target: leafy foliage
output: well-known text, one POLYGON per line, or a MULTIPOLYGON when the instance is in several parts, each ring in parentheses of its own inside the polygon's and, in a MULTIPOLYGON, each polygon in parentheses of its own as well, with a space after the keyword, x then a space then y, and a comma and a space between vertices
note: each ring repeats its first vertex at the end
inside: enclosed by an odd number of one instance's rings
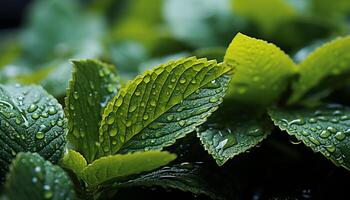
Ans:
POLYGON ((327 43, 313 52, 299 65, 298 72, 301 75, 297 82, 294 82, 293 87, 293 94, 290 99, 290 103, 293 103, 299 100, 310 90, 318 85, 325 85, 321 83, 326 80, 324 79, 345 74, 349 74, 350 64, 350 37, 349 36, 337 39, 327 43))
POLYGON ((212 173, 207 170, 203 169, 203 163, 196 163, 192 164, 187 162, 185 163, 178 164, 168 167, 164 167, 158 170, 152 172, 140 174, 125 181, 113 181, 113 183, 108 185, 102 189, 108 189, 112 188, 117 189, 121 189, 127 187, 145 186, 152 187, 157 186, 162 187, 166 189, 178 189, 183 191, 190 192, 197 195, 204 194, 214 199, 222 199, 233 198, 235 195, 233 189, 228 184, 222 188, 218 187, 218 183, 224 180, 215 179, 212 173), (227 193, 229 190, 229 194, 227 193))
POLYGON ((19 200, 31 198, 40 200, 49 199, 55 200, 68 199, 75 199, 75 193, 73 188, 73 184, 66 173, 58 166, 55 166, 49 162, 44 160, 41 156, 36 153, 19 153, 16 158, 13 162, 11 166, 9 176, 8 174, 5 190, 5 197, 12 200, 19 200))
POLYGON ((106 181, 111 180, 117 178, 152 170, 160 167, 167 164, 176 158, 175 154, 166 153, 168 152, 150 151, 145 152, 138 152, 130 154, 120 155, 115 155, 103 157, 96 160, 83 169, 81 177, 90 187, 94 187, 106 181))
POLYGON ((44 158, 56 164, 61 157, 66 144, 66 138, 67 126, 62 107, 55 99, 40 87, 36 86, 4 85, 0 85, 0 145, 1 149, 0 164, 0 175, 2 181, 5 174, 8 170, 9 165, 18 152, 25 152, 27 151, 39 153, 44 158))
POLYGON ((288 84, 288 80, 293 74, 295 67, 293 62, 287 55, 274 45, 261 40, 255 39, 239 33, 234 37, 225 54, 224 63, 236 69, 228 90, 227 98, 231 98, 241 103, 262 106, 266 106, 276 102, 280 95, 286 88, 288 84))
POLYGON ((295 109, 271 109, 269 113, 275 124, 280 127, 281 130, 286 130, 288 134, 296 136, 298 140, 301 140, 306 145, 313 149, 316 152, 320 152, 338 166, 342 166, 350 170, 350 162, 349 139, 350 131, 349 127, 350 119, 350 108, 343 106, 330 104, 332 105, 325 105, 320 107, 309 109, 305 108, 295 109))
POLYGON ((229 78, 226 74, 230 71, 230 68, 223 66, 218 66, 215 61, 208 61, 204 59, 189 58, 182 59, 159 66, 141 76, 139 76, 125 86, 118 95, 109 102, 104 112, 100 130, 100 140, 101 146, 105 155, 112 154, 119 152, 130 152, 139 150, 160 149, 165 146, 169 146, 177 139, 184 136, 195 129, 195 127, 204 122, 209 115, 217 109, 217 107, 222 101, 229 78))
POLYGON ((247 113, 234 111, 228 112, 229 108, 223 107, 211 117, 210 117, 208 121, 197 129, 197 135, 200 139, 204 147, 213 157, 218 165, 221 166, 231 158, 250 149, 258 144, 267 137, 271 130, 270 122, 265 117, 258 113, 247 113), (230 114, 233 117, 227 118, 230 114))
POLYGON ((68 133, 69 140, 76 150, 82 153, 89 163, 92 162, 98 153, 99 146, 95 144, 98 140, 98 130, 103 110, 109 100, 117 94, 120 86, 118 76, 115 74, 113 66, 94 60, 80 60, 78 61, 73 61, 73 79, 71 80, 65 101, 66 106, 65 110, 67 115, 69 127, 69 135, 68 133))

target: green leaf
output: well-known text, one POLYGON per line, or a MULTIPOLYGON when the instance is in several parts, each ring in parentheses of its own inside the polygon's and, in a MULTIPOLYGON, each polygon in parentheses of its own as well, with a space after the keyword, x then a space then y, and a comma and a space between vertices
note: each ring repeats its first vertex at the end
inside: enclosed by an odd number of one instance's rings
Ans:
POLYGON ((0 172, 0 176, 3 177, 6 172, 11 161, 18 152, 24 152, 28 151, 33 152, 37 152, 46 159, 54 163, 57 163, 61 157, 66 144, 66 122, 67 124, 61 105, 50 95, 39 86, 0 85, 0 172))
POLYGON ((65 154, 60 162, 60 166, 64 168, 68 169, 72 171, 80 177, 83 170, 87 165, 87 163, 85 159, 80 153, 73 150, 69 149, 67 153, 65 153, 65 154))
POLYGON ((211 171, 207 170, 199 163, 182 163, 168 167, 164 167, 158 170, 148 173, 141 174, 124 181, 114 181, 110 183, 106 183, 103 187, 107 188, 113 188, 115 189, 131 187, 145 187, 143 186, 151 187, 158 186, 167 189, 177 189, 186 192, 190 192, 196 195, 206 195, 213 199, 233 199, 233 193, 232 189, 229 185, 225 180, 219 179, 218 173, 213 174, 211 171))
POLYGON ((120 87, 119 78, 115 73, 114 66, 109 65, 96 60, 77 60, 73 62, 73 77, 70 82, 65 101, 66 106, 65 111, 68 119, 69 131, 68 137, 69 143, 73 145, 74 149, 81 153, 90 164, 95 158, 99 150, 98 141, 99 124, 102 119, 102 115, 103 109, 109 100, 116 95, 120 87))
POLYGON ((115 155, 103 157, 96 160, 91 164, 88 165, 82 172, 82 179, 87 183, 89 187, 94 187, 106 181, 127 176, 129 175, 136 174, 147 171, 153 170, 167 164, 176 158, 176 154, 171 154, 167 152, 151 151, 145 152, 138 152, 130 154, 119 155, 115 155))
POLYGON ((213 157, 218 165, 220 166, 233 157, 250 149, 257 145, 271 133, 271 126, 265 115, 262 115, 257 113, 235 112, 226 112, 230 108, 223 107, 208 119, 208 121, 197 129, 197 135, 200 139, 204 147, 213 157))
POLYGON ((346 36, 348 37, 339 38, 325 44, 317 49, 313 52, 299 65, 298 72, 300 76, 298 80, 293 83, 293 93, 289 100, 289 103, 294 103, 301 99, 306 93, 320 84, 327 78, 336 77, 350 72, 350 36, 346 36))
POLYGON ((193 131, 195 127, 205 122, 207 117, 217 109, 223 98, 230 77, 226 75, 230 70, 230 68, 219 65, 214 61, 208 61, 205 59, 192 58, 181 59, 159 66, 137 77, 123 88, 119 94, 109 102, 104 112, 100 130, 100 139, 101 147, 105 155, 112 154, 119 152, 130 152, 147 150, 152 149, 161 149, 174 143, 176 139, 180 138, 193 131))
POLYGON ((224 59, 225 63, 230 66, 235 67, 235 74, 230 83, 230 86, 227 93, 227 97, 244 104, 263 106, 269 105, 277 101, 280 95, 286 88, 288 84, 288 80, 295 70, 293 61, 282 51, 274 45, 261 40, 255 39, 239 33, 235 37, 232 41, 227 50, 224 59))
POLYGON ((7 181, 5 187, 5 194, 7 198, 13 200, 34 199, 39 200, 50 199, 54 200, 71 199, 75 199, 75 193, 73 189, 73 185, 67 174, 58 166, 56 166, 47 161, 44 160, 41 156, 36 153, 19 153, 14 161, 11 166, 10 172, 7 178, 7 181))
POLYGON ((293 135, 299 140, 316 152, 320 152, 338 166, 341 166, 347 169, 350 169, 350 150, 349 146, 350 140, 350 108, 345 106, 330 104, 332 105, 325 105, 315 108, 300 108, 296 109, 282 108, 275 108, 270 110, 269 113, 275 124, 280 127, 281 130, 286 130, 288 134, 293 135))

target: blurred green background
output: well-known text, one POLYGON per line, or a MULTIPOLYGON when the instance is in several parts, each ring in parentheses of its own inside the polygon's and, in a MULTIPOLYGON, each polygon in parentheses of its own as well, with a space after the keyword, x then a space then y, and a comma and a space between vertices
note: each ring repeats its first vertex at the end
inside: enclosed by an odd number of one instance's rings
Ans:
POLYGON ((228 45, 236 33, 240 32, 275 43, 298 61, 304 58, 310 50, 335 37, 347 34, 350 30, 350 0, 189 0, 55 0, 1 0, 0 5, 1 16, 0 43, 0 83, 14 82, 42 84, 54 96, 64 96, 71 70, 70 59, 85 58, 97 58, 116 65, 119 72, 124 80, 130 79, 141 72, 163 62, 180 57, 194 55, 198 57, 206 57, 221 60, 228 45))

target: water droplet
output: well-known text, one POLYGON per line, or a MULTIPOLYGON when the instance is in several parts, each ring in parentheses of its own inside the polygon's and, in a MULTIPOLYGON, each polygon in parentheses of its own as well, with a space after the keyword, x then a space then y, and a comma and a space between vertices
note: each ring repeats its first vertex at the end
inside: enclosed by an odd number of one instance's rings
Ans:
POLYGON ((112 124, 114 123, 115 119, 115 118, 111 112, 108 116, 107 120, 107 124, 111 125, 112 124))
POLYGON ((141 92, 139 91, 135 91, 135 95, 138 96, 140 96, 141 92))
POLYGON ((350 118, 349 116, 345 115, 344 115, 340 117, 340 120, 345 121, 345 120, 349 120, 350 118))
POLYGON ((344 140, 346 136, 345 135, 343 132, 337 132, 334 137, 338 140, 340 141, 344 140))
POLYGON ((35 119, 39 119, 40 115, 38 113, 34 113, 33 115, 32 113, 32 117, 31 115, 32 119, 37 120, 35 119))
POLYGON ((209 100, 210 103, 214 103, 218 101, 218 98, 214 97, 211 97, 209 100))
POLYGON ((316 123, 318 121, 314 118, 310 118, 308 121, 310 122, 308 123, 316 123))
POLYGON ((50 108, 49 106, 48 113, 48 114, 53 115, 57 113, 57 109, 56 111, 55 107, 51 106, 50 108))
POLYGON ((150 81, 150 76, 148 75, 146 75, 143 80, 145 83, 151 82, 150 81))
POLYGON ((112 84, 108 84, 107 87, 107 91, 110 93, 114 92, 114 86, 112 84))
POLYGON ((79 95, 77 91, 76 90, 73 94, 73 98, 77 100, 79 97, 79 95))
POLYGON ((191 82, 192 84, 196 84, 196 80, 194 78, 191 82))
POLYGON ((322 116, 318 116, 317 119, 321 121, 328 121, 328 119, 326 117, 322 116))
POLYGON ((28 108, 27 112, 28 111, 30 113, 34 112, 38 107, 36 104, 31 104, 28 108))
POLYGON ((185 162, 183 163, 181 163, 180 166, 185 169, 189 169, 190 170, 194 168, 194 167, 191 163, 185 162))
POLYGON ((174 78, 172 78, 171 81, 173 83, 177 80, 174 78))
POLYGON ((182 126, 184 126, 186 122, 184 120, 180 120, 182 121, 179 121, 179 125, 182 126))
POLYGON ((334 145, 328 145, 330 146, 325 146, 326 150, 331 153, 335 152, 336 149, 334 145))
POLYGON ((172 121, 174 117, 173 115, 168 115, 167 118, 168 121, 172 121))
POLYGON ((34 184, 38 182, 38 178, 37 177, 33 177, 32 179, 32 183, 34 183, 34 184))
POLYGON ((48 199, 52 198, 53 194, 51 191, 46 191, 44 194, 44 198, 47 199, 48 199))
POLYGON ((72 104, 69 105, 70 110, 74 110, 74 105, 72 104))
POLYGON ((36 139, 42 139, 46 136, 45 135, 43 132, 39 131, 35 134, 36 139))
POLYGON ((41 167, 37 166, 34 168, 34 172, 39 173, 41 172, 41 167))
POLYGON ((155 100, 151 100, 150 103, 151 106, 155 107, 156 105, 156 104, 155 100))
POLYGON ((304 130, 300 133, 304 136, 308 136, 310 134, 306 131, 304 130))
POLYGON ((312 143, 316 145, 320 145, 320 141, 315 138, 311 136, 307 138, 312 142, 312 143))
POLYGON ((338 123, 340 121, 336 118, 332 118, 331 121, 333 123, 338 123))
POLYGON ((119 107, 119 105, 120 107, 123 102, 123 98, 120 96, 117 100, 115 104, 115 105, 119 107))
POLYGON ((336 133, 337 132, 336 128, 330 126, 326 128, 328 129, 327 130, 331 132, 332 133, 336 133))
POLYGON ((129 127, 132 125, 132 121, 131 120, 127 120, 126 122, 126 126, 129 127))
POLYGON ((149 117, 148 114, 144 114, 143 116, 143 120, 148 120, 149 117))
POLYGON ((237 90, 238 94, 242 94, 246 93, 247 89, 245 86, 241 86, 237 87, 237 90))
POLYGON ((130 114, 131 113, 135 111, 137 107, 135 105, 131 105, 129 109, 130 114))
POLYGON ((119 130, 115 127, 114 127, 110 129, 109 132, 110 137, 113 137, 117 135, 118 131, 119 130))
POLYGON ((328 130, 324 130, 320 133, 320 137, 323 138, 328 138, 331 134, 328 130))
POLYGON ((178 81, 182 84, 186 83, 186 79, 184 78, 182 78, 178 81))

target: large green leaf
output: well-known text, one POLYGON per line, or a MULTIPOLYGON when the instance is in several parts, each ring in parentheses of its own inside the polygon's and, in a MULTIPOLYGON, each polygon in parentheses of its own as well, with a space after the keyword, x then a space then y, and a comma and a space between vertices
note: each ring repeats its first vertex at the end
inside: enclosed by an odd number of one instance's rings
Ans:
POLYGON ((68 169, 72 171, 79 177, 81 177, 81 174, 83 170, 87 165, 87 163, 85 159, 80 153, 73 150, 69 149, 65 154, 60 162, 60 166, 64 168, 68 169))
MULTIPOLYGON (((303 97, 306 93, 320 84, 327 78, 336 77, 350 72, 350 36, 346 36, 348 37, 339 38, 325 44, 317 49, 306 58, 299 66, 299 71, 300 76, 298 80, 293 83, 293 93, 289 101, 290 103, 294 103, 303 97)), ((329 87, 328 83, 325 87, 329 87)))
POLYGON ((275 102, 283 91, 285 90, 288 84, 288 80, 294 72, 294 68, 295 66, 293 62, 286 54, 273 44, 265 42, 265 41, 252 38, 239 33, 235 37, 232 41, 227 50, 223 61, 228 65, 236 68, 235 74, 230 83, 227 96, 228 97, 245 104, 258 105, 268 105, 275 102))
POLYGON ((106 181, 115 179, 155 169, 167 164, 176 158, 176 154, 171 154, 167 152, 153 151, 148 151, 146 152, 138 152, 130 154, 119 155, 115 155, 103 157, 96 160, 91 164, 90 164, 82 171, 81 178, 87 183, 90 188, 94 187, 106 181))
POLYGON ((68 119, 69 131, 68 137, 69 141, 74 147, 75 150, 82 153, 82 154, 90 164, 94 159, 99 150, 98 139, 99 125, 102 118, 103 109, 107 104, 108 101, 117 94, 120 86, 118 77, 115 73, 114 67, 98 61, 96 60, 78 60, 73 62, 73 78, 70 83, 65 101, 66 105, 65 110, 68 119))
POLYGON ((207 117, 217 109, 223 98, 230 77, 226 75, 230 70, 230 68, 219 65, 214 61, 208 61, 205 59, 192 58, 181 59, 159 66, 137 77, 123 88, 119 94, 109 102, 104 112, 100 130, 100 143, 105 155, 112 154, 119 152, 127 152, 140 151, 152 149, 160 149, 166 146, 173 144, 175 140, 184 136, 195 129, 195 127, 205 122, 207 117))
POLYGON ((350 108, 339 105, 326 105, 312 109, 308 108, 291 109, 275 108, 270 110, 269 113, 275 124, 280 127, 281 130, 286 130, 288 134, 293 135, 300 140, 306 145, 312 148, 316 152, 320 152, 338 166, 341 166, 347 169, 350 169, 350 126, 350 108))
POLYGON ((19 153, 13 163, 12 163, 9 175, 7 177, 7 181, 5 187, 5 195, 8 199, 15 200, 32 199, 39 200, 50 199, 54 200, 71 199, 75 199, 75 194, 72 183, 65 171, 58 166, 56 166, 47 161, 44 160, 41 156, 36 153, 19 153))
POLYGON ((264 139, 265 139, 270 132, 272 127, 266 117, 266 116, 256 113, 234 112, 225 112, 226 107, 223 107, 207 120, 208 121, 197 129, 197 135, 200 139, 204 147, 213 157, 218 165, 220 166, 230 159, 237 155, 246 151, 259 144, 264 139))
POLYGON ((185 163, 177 164, 170 167, 164 167, 158 170, 148 173, 141 174, 134 177, 131 177, 127 180, 113 181, 102 186, 103 189, 115 189, 131 187, 145 187, 143 186, 152 187, 156 186, 168 189, 177 189, 186 192, 190 192, 196 195, 206 195, 214 199, 233 199, 235 191, 234 192, 227 180, 221 180, 218 172, 214 174, 210 171, 204 168, 204 165, 200 163, 189 163, 185 163))
POLYGON ((0 176, 2 178, 8 169, 8 166, 17 153, 23 151, 38 152, 40 155, 56 164, 61 157, 66 143, 66 123, 67 123, 61 106, 56 100, 40 87, 36 86, 4 85, 0 85, 0 164, 0 176))

